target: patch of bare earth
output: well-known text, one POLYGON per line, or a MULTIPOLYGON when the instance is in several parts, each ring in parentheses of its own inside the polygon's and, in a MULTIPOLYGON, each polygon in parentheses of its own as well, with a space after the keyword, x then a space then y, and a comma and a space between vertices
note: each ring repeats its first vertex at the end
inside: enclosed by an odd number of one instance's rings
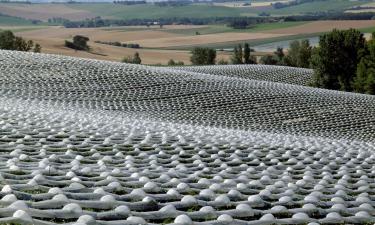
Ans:
POLYGON ((50 18, 63 18, 71 20, 82 20, 88 18, 93 18, 97 16, 90 12, 82 10, 74 9, 68 7, 62 4, 8 4, 10 3, 2 4, 0 2, 0 14, 6 15, 25 18, 25 19, 29 19, 46 21, 50 18))

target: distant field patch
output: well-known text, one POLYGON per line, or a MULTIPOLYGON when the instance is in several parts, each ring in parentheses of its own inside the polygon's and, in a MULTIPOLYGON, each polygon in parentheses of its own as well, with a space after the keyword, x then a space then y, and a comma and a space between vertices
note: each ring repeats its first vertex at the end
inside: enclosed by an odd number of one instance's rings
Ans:
POLYGON ((174 6, 170 6, 162 7, 150 4, 136 5, 122 5, 107 3, 99 3, 95 4, 67 4, 66 6, 76 10, 88 11, 98 16, 101 16, 105 18, 126 19, 148 19, 171 18, 182 18, 187 17, 196 18, 219 17, 234 17, 239 15, 240 11, 236 9, 220 6, 200 5, 174 6))
POLYGON ((50 18, 56 17, 63 18, 71 20, 82 20, 88 18, 92 18, 96 16, 96 15, 90 12, 84 10, 74 9, 62 4, 20 4, 0 3, 0 13, 6 15, 20 17, 27 19, 47 21, 50 18))
POLYGON ((3 15, 0 14, 0 26, 8 25, 9 26, 23 26, 32 25, 32 22, 29 20, 28 20, 21 18, 11 16, 3 15))
MULTIPOLYGON (((297 5, 283 8, 279 9, 269 8, 264 9, 263 11, 268 13, 274 16, 277 15, 299 15, 309 13, 317 12, 338 11, 344 11, 349 8, 367 3, 367 1, 358 1, 338 0, 330 0, 328 4, 327 1, 316 1, 297 5)), ((259 9, 249 8, 247 9, 242 9, 243 11, 241 15, 245 16, 249 16, 255 13, 259 13, 259 9)))

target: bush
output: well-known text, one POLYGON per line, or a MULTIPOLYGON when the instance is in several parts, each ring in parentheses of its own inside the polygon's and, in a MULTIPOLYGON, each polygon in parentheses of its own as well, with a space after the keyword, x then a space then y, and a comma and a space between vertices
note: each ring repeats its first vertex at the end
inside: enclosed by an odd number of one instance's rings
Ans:
POLYGON ((65 47, 71 48, 72 49, 79 50, 88 51, 90 47, 87 44, 87 43, 89 40, 89 38, 84 36, 78 35, 77 35, 73 37, 73 42, 65 40, 65 47))
POLYGON ((192 52, 191 61, 193 65, 213 65, 215 64, 216 56, 216 51, 215 49, 207 48, 203 48, 197 47, 192 50, 192 52))
POLYGON ((142 61, 138 52, 136 52, 133 57, 127 56, 129 57, 124 57, 122 60, 123 63, 137 64, 141 64, 141 60, 142 61))
POLYGON ((32 40, 27 41, 20 37, 15 36, 12 31, 7 30, 5 31, 0 32, 0 49, 9 50, 24 51, 28 51, 32 50, 35 52, 41 52, 41 47, 39 44, 35 44, 35 47, 32 40))

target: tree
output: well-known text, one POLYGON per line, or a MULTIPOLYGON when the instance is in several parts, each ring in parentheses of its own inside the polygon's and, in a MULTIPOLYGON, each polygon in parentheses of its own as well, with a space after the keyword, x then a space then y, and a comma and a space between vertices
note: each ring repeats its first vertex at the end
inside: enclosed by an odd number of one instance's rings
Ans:
POLYGON ((242 48, 243 47, 239 48, 240 46, 239 44, 238 48, 236 45, 234 48, 233 54, 231 58, 231 63, 234 64, 241 64, 243 63, 242 58, 242 48))
POLYGON ((224 59, 220 59, 217 63, 219 65, 227 65, 228 63, 229 62, 224 59))
MULTIPOLYGON (((15 36, 12 31, 3 31, 1 32, 0 33, 0 49, 8 50, 25 51, 29 51, 33 49, 34 45, 33 41, 31 40, 29 40, 27 41, 20 37, 15 36)), ((39 44, 35 44, 38 45, 40 49, 40 45, 39 44)))
POLYGON ((250 54, 252 53, 250 52, 255 51, 250 48, 248 43, 245 43, 244 46, 244 53, 243 55, 244 59, 244 63, 247 64, 256 64, 256 58, 250 54))
POLYGON ((272 55, 264 55, 266 56, 262 56, 260 60, 261 65, 262 64, 269 65, 277 65, 278 63, 278 61, 276 57, 272 55))
POLYGON ((140 56, 138 52, 137 51, 134 55, 133 60, 133 64, 141 64, 141 60, 140 56))
POLYGON ((374 40, 375 32, 373 35, 373 39, 367 42, 366 47, 366 53, 367 53, 361 60, 357 67, 357 70, 356 75, 354 79, 353 86, 353 90, 360 93, 375 94, 375 38, 374 40))
POLYGON ((89 38, 81 35, 77 35, 73 37, 73 42, 67 41, 66 39, 65 44, 65 46, 69 48, 71 48, 77 50, 82 50, 87 51, 91 48, 87 45, 87 43, 89 40, 89 38))
POLYGON ((141 64, 141 60, 140 56, 138 52, 136 52, 133 57, 129 56, 123 58, 122 61, 124 63, 137 64, 141 64))
POLYGON ((319 87, 330 89, 348 91, 352 90, 353 79, 357 71, 357 65, 360 63, 361 59, 365 53, 365 40, 360 31, 354 29, 344 30, 336 30, 336 29, 331 32, 320 37, 319 47, 315 49, 312 58, 312 66, 315 70, 314 81, 313 85, 319 87))
POLYGON ((274 52, 275 56, 276 64, 279 65, 284 65, 284 59, 285 55, 282 47, 277 47, 277 50, 274 52))
POLYGON ((285 57, 284 60, 284 65, 288 66, 295 67, 309 68, 310 66, 311 57, 312 53, 312 48, 308 40, 304 40, 300 41, 296 40, 291 42, 290 41, 288 53, 285 57))
POLYGON ((249 64, 250 62, 250 48, 248 43, 245 43, 244 46, 244 52, 243 56, 244 58, 244 62, 245 64, 249 64))
POLYGON ((12 31, 7 30, 0 33, 0 49, 9 50, 15 50, 14 47, 14 41, 15 37, 12 31))
POLYGON ((206 52, 207 56, 207 60, 206 64, 209 65, 214 65, 216 61, 216 50, 210 48, 206 49, 207 53, 206 52))
POLYGON ((237 51, 238 55, 239 56, 237 56, 239 60, 239 64, 243 64, 243 51, 242 46, 240 43, 238 46, 238 53, 237 51))
POLYGON ((190 59, 193 65, 211 65, 215 64, 216 58, 216 51, 215 49, 207 48, 196 47, 191 51, 191 55, 192 54, 190 59))
POLYGON ((38 53, 40 53, 42 48, 40 44, 36 43, 34 47, 33 52, 38 53))

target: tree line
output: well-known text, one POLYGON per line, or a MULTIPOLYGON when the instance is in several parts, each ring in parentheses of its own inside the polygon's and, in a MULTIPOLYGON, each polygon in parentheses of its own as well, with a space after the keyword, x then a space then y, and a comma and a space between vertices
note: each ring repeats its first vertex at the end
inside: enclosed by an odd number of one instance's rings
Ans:
POLYGON ((35 43, 31 40, 26 40, 21 37, 15 36, 13 32, 8 30, 6 30, 0 32, 0 49, 7 50, 24 51, 41 52, 41 48, 40 44, 36 43, 35 43))

